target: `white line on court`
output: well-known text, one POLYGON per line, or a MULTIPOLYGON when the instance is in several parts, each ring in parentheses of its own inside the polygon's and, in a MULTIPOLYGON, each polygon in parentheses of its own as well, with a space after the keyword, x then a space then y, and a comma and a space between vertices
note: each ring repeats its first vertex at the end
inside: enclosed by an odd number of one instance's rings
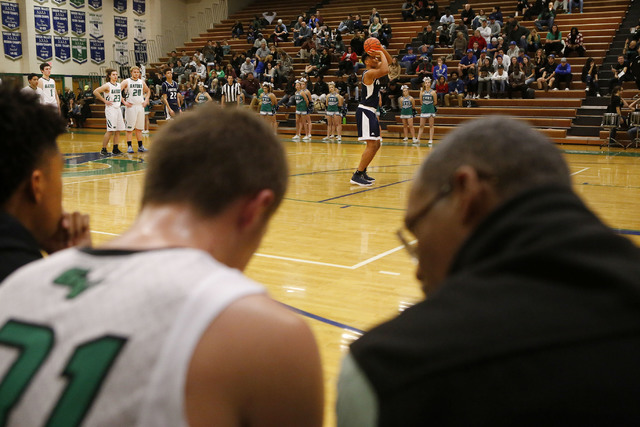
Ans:
POLYGON ((114 236, 119 236, 119 234, 106 232, 97 231, 91 230, 91 233, 98 234, 114 236))
POLYGON ((397 247, 387 251, 383 253, 368 259, 352 266, 351 269, 356 269, 368 264, 379 259, 398 251, 404 248, 404 245, 401 245, 397 247))
MULTIPOLYGON (((85 183, 103 180, 110 179, 125 178, 131 176, 133 176, 144 173, 144 171, 138 171, 140 172, 135 172, 120 174, 115 174, 108 176, 100 178, 96 178, 85 180, 78 181, 64 182, 63 185, 69 185, 85 183)), ((67 177, 69 178, 64 178, 66 179, 70 179, 75 177, 67 177)))
POLYGON ((334 264, 315 261, 301 259, 271 255, 263 254, 259 253, 255 253, 256 256, 274 259, 289 261, 303 263, 318 265, 326 266, 345 269, 354 269, 353 266, 347 266, 334 264))
POLYGON ((379 273, 389 275, 398 276, 401 274, 399 273, 384 271, 379 271, 379 273))
POLYGON ((585 171, 591 168, 587 167, 585 168, 584 168, 576 172, 570 174, 571 176, 576 175, 585 171))

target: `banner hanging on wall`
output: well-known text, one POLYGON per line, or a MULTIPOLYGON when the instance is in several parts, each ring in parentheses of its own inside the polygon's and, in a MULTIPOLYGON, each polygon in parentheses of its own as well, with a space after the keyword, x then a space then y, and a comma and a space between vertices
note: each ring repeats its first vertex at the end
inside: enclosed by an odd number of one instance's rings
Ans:
POLYGON ((8 58, 12 60, 19 60, 22 56, 22 51, 21 32, 3 32, 3 37, 4 55, 8 58))
POLYGON ((36 55, 37 59, 43 62, 49 61, 53 59, 53 55, 52 42, 51 36, 47 35, 36 35, 36 55))
POLYGON ((147 44, 145 43, 139 43, 135 42, 134 45, 134 51, 135 59, 136 63, 143 64, 147 64, 148 60, 147 49, 147 44))
POLYGON ((85 12, 77 11, 70 11, 71 30, 72 34, 78 37, 85 35, 86 31, 86 17, 85 12))
POLYGON ((114 16, 114 34, 117 39, 121 40, 125 40, 128 36, 127 18, 125 15, 124 17, 118 16, 114 16))
POLYGON ((126 12, 127 8, 127 0, 113 0, 114 6, 114 10, 119 13, 123 13, 126 12))
POLYGON ((60 35, 66 35, 68 32, 68 13, 66 9, 60 9, 52 8, 52 13, 53 29, 55 34, 60 35))
POLYGON ((88 0, 88 4, 89 8, 95 11, 101 10, 102 8, 102 0, 88 0))
POLYGON ((146 4, 145 0, 133 0, 133 12, 138 15, 144 15, 146 11, 146 4))
POLYGON ((60 6, 66 4, 66 0, 52 0, 52 3, 58 6, 60 6))
POLYGON ((71 58, 71 48, 70 41, 69 37, 59 36, 54 36, 54 45, 55 57, 57 61, 64 62, 68 62, 71 58))
POLYGON ((96 39, 100 39, 103 37, 103 33, 102 14, 90 13, 88 14, 89 26, 89 33, 92 38, 96 39))
POLYGON ((104 40, 90 39, 90 52, 91 62, 96 64, 100 64, 104 63, 105 59, 105 53, 104 40))
POLYGON ((87 62, 87 40, 84 38, 72 38, 71 40, 72 54, 73 62, 80 64, 83 64, 87 62))
POLYGON ((17 3, 1 2, 2 28, 12 31, 18 29, 20 25, 19 6, 17 3))
POLYGON ((146 42, 146 21, 143 19, 134 18, 134 40, 137 42, 141 43, 146 42))
POLYGON ((73 7, 78 8, 83 8, 85 5, 85 0, 69 0, 70 3, 73 7))
POLYGON ((50 31, 51 25, 50 16, 48 7, 34 6, 34 12, 35 28, 37 32, 41 33, 45 33, 50 31))
POLYGON ((35 0, 36 3, 42 4, 47 2, 49 0, 35 0))
POLYGON ((121 65, 125 65, 129 63, 128 54, 128 43, 125 41, 115 41, 114 48, 114 61, 121 65))

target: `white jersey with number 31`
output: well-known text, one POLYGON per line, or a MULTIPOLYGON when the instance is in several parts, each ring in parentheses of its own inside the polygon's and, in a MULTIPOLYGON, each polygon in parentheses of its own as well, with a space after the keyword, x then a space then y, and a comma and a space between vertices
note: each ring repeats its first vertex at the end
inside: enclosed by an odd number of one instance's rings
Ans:
POLYGON ((136 426, 171 427, 186 426, 184 399, 186 377, 192 354, 204 331, 225 308, 242 297, 265 292, 264 288, 248 279, 239 272, 217 262, 207 253, 195 249, 173 248, 140 252, 85 250, 69 249, 24 267, 9 277, 0 288, 0 425, 17 426, 136 426))

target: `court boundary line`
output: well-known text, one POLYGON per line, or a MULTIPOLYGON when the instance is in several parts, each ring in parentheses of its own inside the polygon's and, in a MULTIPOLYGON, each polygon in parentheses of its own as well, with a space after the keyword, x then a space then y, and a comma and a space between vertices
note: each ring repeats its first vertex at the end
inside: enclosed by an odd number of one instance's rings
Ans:
POLYGON ((355 195, 370 191, 372 191, 382 189, 391 186, 408 182, 413 180, 413 178, 405 180, 404 180, 376 187, 364 189, 359 191, 338 196, 318 201, 318 203, 322 203, 338 199, 355 195))
POLYGON ((317 315, 282 302, 278 301, 281 304, 291 310, 301 315, 323 323, 343 329, 345 329, 358 334, 363 335, 365 331, 345 324, 340 322, 317 315))

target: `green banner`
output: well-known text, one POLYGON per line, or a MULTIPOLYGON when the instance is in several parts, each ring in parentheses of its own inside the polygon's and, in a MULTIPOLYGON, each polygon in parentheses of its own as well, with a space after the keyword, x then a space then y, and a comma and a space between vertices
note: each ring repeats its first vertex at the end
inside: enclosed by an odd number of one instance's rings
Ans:
POLYGON ((85 5, 85 0, 69 0, 70 3, 73 7, 78 8, 83 8, 85 5))
POLYGON ((71 42, 72 56, 74 62, 79 64, 83 64, 87 62, 87 40, 84 38, 71 38, 71 42))

